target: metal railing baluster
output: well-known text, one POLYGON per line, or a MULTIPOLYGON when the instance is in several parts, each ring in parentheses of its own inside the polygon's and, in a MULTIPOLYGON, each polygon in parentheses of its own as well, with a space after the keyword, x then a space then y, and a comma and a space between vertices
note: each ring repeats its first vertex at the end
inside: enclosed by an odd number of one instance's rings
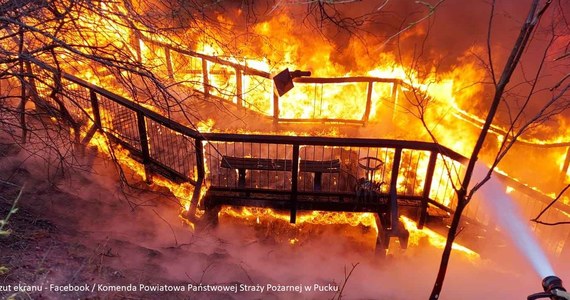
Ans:
POLYGON ((290 223, 296 223, 297 207, 298 186, 299 166, 299 152, 300 144, 294 144, 293 147, 292 163, 291 182, 291 208, 290 223))

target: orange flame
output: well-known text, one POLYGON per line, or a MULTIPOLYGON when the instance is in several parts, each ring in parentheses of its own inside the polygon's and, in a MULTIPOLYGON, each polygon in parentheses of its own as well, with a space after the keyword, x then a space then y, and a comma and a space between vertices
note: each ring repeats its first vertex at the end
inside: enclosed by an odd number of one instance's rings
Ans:
MULTIPOLYGON (((335 48, 323 42, 309 51, 303 51, 302 46, 319 43, 313 35, 294 35, 289 26, 293 21, 289 15, 284 13, 254 26, 253 31, 264 38, 277 37, 279 42, 263 43, 232 53, 221 47, 211 37, 216 35, 205 26, 205 31, 196 38, 196 50, 256 69, 274 73, 286 67, 312 70, 314 75, 335 77, 365 75, 377 77, 398 79, 406 84, 394 92, 392 83, 374 83, 371 90, 370 122, 382 122, 381 108, 387 105, 393 105, 396 111, 411 112, 409 102, 422 101, 431 108, 424 117, 427 125, 438 138, 439 142, 465 155, 470 153, 476 136, 474 132, 483 123, 481 118, 465 109, 468 100, 475 99, 482 94, 481 85, 471 85, 483 77, 484 71, 463 58, 451 71, 442 74, 432 70, 423 74, 397 63, 395 57, 388 52, 372 57, 364 55, 350 67, 334 62, 335 48), (459 126, 457 120, 463 120, 459 126)), ((172 54, 172 67, 178 71, 174 76, 176 81, 183 81, 195 89, 204 91, 205 71, 210 82, 212 94, 237 104, 241 95, 237 95, 237 79, 242 78, 243 107, 269 115, 273 115, 273 83, 269 78, 240 74, 234 68, 211 62, 205 62, 206 69, 202 70, 202 59, 172 54)), ((298 84, 296 88, 279 100, 280 118, 297 118, 360 119, 364 113, 363 99, 367 97, 368 85, 360 83, 332 84, 298 84)), ((136 57, 136 47, 140 47, 142 63, 147 67, 167 79, 168 71, 165 49, 132 37, 135 33, 114 15, 106 19, 99 16, 86 14, 79 16, 78 21, 84 27, 98 30, 70 38, 75 44, 86 43, 93 46, 113 45, 118 48, 127 49, 136 57)), ((438 157, 434 179, 429 196, 443 205, 451 206, 454 195, 453 184, 457 185, 460 175, 460 165, 445 157, 438 157), (434 188, 444 184, 444 189, 434 188)), ((83 61, 75 61, 71 55, 61 53, 60 58, 69 63, 69 69, 91 83, 107 86, 117 87, 117 94, 128 95, 103 68, 90 67, 83 61)), ((299 221, 318 224, 337 222, 354 226, 359 224, 376 228, 372 214, 336 214, 320 212, 299 215, 299 221)), ((128 152, 117 145, 111 152, 103 135, 96 133, 90 143, 110 157, 114 157, 144 179, 145 173, 144 166, 131 158, 128 152)), ((402 174, 416 170, 416 183, 411 186, 403 183, 405 176, 400 176, 397 184, 399 192, 410 188, 409 194, 418 194, 426 181, 423 177, 428 164, 428 156, 419 152, 410 155, 415 164, 401 168, 402 174)), ((178 185, 159 177, 153 179, 154 184, 167 187, 179 200, 186 211, 194 189, 190 184, 178 185)), ((409 219, 402 218, 412 236, 426 236, 434 246, 441 245, 441 237, 428 229, 419 231, 409 219)), ((565 133, 546 139, 521 139, 524 143, 541 144, 566 141, 570 132, 568 128, 565 133)), ((109 4, 101 1, 101 9, 128 15, 127 10, 119 4, 109 4)), ((198 124, 198 131, 212 132, 216 121, 209 119, 198 124)), ((226 213, 246 218, 255 214, 246 209, 238 213, 227 209, 226 213)), ((368 50, 352 41, 348 45, 355 53, 362 54, 368 50)), ((428 139, 427 135, 422 130, 411 130, 415 139, 428 139)), ((492 131, 501 143, 503 129, 495 125, 492 131)), ((234 29, 230 20, 219 16, 220 21, 229 29, 234 29)), ((471 250, 458 245, 453 246, 458 250, 475 257, 471 250)), ((151 38, 164 43, 177 38, 167 39, 156 34, 151 38)), ((263 211, 280 219, 289 219, 270 210, 263 211)), ((405 124, 404 128, 409 128, 408 119, 394 120, 405 124)), ((280 134, 303 135, 312 133, 280 132, 280 134)), ((150 105, 144 106, 160 113, 160 108, 150 105)), ((342 135, 332 129, 327 135, 342 135)), ((570 167, 566 172, 566 179, 570 178, 570 167)), ((564 165, 564 157, 557 164, 564 165)), ((194 37, 194 31, 187 34, 194 37)), ((204 186, 201 195, 207 190, 204 186)))
MULTIPOLYGON (((404 216, 401 216, 400 219, 403 223, 406 229, 410 232, 410 236, 409 241, 410 246, 419 245, 420 239, 427 238, 430 244, 435 247, 441 249, 445 248, 446 241, 446 237, 443 236, 425 227, 421 230, 417 228, 417 224, 410 219, 404 216)), ((480 258, 480 255, 476 252, 468 248, 457 243, 453 243, 452 249, 463 254, 471 260, 476 260, 480 258)))

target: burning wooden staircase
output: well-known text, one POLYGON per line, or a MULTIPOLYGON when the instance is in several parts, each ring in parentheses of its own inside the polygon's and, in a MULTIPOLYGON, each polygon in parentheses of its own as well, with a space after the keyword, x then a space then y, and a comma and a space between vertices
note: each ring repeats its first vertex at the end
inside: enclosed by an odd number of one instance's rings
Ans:
MULTIPOLYGON (((408 233, 399 222, 399 215, 404 214, 413 217, 421 228, 429 219, 429 211, 439 211, 439 215, 453 213, 453 193, 447 176, 436 172, 436 167, 441 168, 446 161, 461 166, 465 158, 449 149, 433 143, 395 140, 321 137, 209 133, 201 133, 118 95, 68 74, 57 73, 50 67, 39 62, 34 67, 38 77, 42 73, 59 76, 61 83, 60 99, 78 124, 84 124, 83 132, 88 132, 85 142, 92 136, 94 131, 100 131, 129 151, 131 155, 143 164, 148 178, 153 174, 162 176, 177 182, 187 182, 194 186, 189 213, 191 218, 199 207, 206 210, 205 216, 216 224, 218 210, 222 205, 264 207, 289 211, 291 223, 297 222, 297 210, 360 212, 373 212, 379 229, 378 249, 387 249, 390 237, 399 237, 405 247, 408 233), (200 191, 204 185, 209 189, 201 200, 200 191)), ((37 90, 37 96, 42 98, 42 93, 37 90)))
MULTIPOLYGON (((456 203, 453 181, 446 170, 451 167, 460 178, 467 158, 441 145, 426 142, 379 139, 208 133, 200 132, 125 98, 69 74, 59 73, 49 66, 37 61, 35 76, 56 77, 61 81, 60 99, 77 123, 83 125, 87 142, 97 130, 128 150, 131 156, 143 164, 147 180, 157 174, 178 183, 186 182, 194 186, 188 216, 193 219, 198 208, 205 209, 205 218, 215 225, 219 209, 224 205, 237 206, 264 207, 289 212, 291 224, 297 222, 297 211, 369 212, 375 214, 378 230, 377 249, 388 249, 391 236, 399 238, 402 246, 406 246, 408 233, 399 221, 402 214, 410 217, 422 227, 431 220, 449 216, 454 210, 456 203), (200 197, 202 187, 208 187, 205 196, 200 197)), ((37 86, 35 96, 51 101, 37 86)), ((208 97, 208 89, 205 85, 203 93, 208 97)), ((478 220, 477 214, 468 218, 478 220)), ((235 69, 246 74, 250 71, 235 69)))

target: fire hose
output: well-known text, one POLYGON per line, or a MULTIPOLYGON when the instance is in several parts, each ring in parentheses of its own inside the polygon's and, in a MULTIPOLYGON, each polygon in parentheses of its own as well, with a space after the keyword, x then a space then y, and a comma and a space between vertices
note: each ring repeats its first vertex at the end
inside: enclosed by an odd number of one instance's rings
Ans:
POLYGON ((555 276, 548 276, 543 279, 542 284, 544 291, 527 296, 527 300, 532 300, 545 298, 549 298, 552 300, 570 300, 570 295, 562 285, 562 280, 555 276))

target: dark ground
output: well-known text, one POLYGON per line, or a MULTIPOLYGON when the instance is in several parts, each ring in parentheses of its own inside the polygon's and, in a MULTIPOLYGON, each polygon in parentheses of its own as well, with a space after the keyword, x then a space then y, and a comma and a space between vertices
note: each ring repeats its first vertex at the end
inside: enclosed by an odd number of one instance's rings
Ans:
MULTIPOLYGON (((113 211, 136 215, 125 202, 104 187, 96 187, 97 183, 89 182, 88 173, 82 175, 79 171, 72 179, 61 177, 52 182, 37 178, 42 174, 41 170, 28 171, 30 164, 17 165, 18 155, 14 148, 4 152, 3 180, 24 187, 24 191, 17 204, 18 211, 9 218, 7 228, 12 232, 8 236, 0 237, 0 265, 4 267, 0 275, 0 285, 13 287, 11 292, 0 292, 1 297, 14 299, 45 298, 49 299, 68 298, 96 299, 101 297, 106 298, 154 298, 161 295, 150 293, 108 293, 102 294, 87 292, 56 292, 50 289, 50 284, 61 285, 80 285, 96 283, 110 283, 123 286, 132 282, 131 278, 136 278, 142 283, 162 283, 153 275, 161 268, 154 263, 155 258, 163 251, 136 245, 109 235, 110 227, 105 212, 113 211), (14 292, 14 285, 42 286, 42 292, 14 292), (144 261, 144 266, 141 270, 121 263, 127 257, 144 261), (81 197, 67 191, 71 189, 77 193, 82 193, 81 188, 99 189, 99 195, 88 191, 89 197, 81 197)), ((4 217, 8 214, 19 188, 5 184, 0 184, 0 216, 4 217)), ((152 194, 146 195, 142 192, 137 192, 148 199, 152 194)), ((149 201, 148 206, 157 205, 149 201)), ((130 197, 138 197, 135 193, 130 197)))

